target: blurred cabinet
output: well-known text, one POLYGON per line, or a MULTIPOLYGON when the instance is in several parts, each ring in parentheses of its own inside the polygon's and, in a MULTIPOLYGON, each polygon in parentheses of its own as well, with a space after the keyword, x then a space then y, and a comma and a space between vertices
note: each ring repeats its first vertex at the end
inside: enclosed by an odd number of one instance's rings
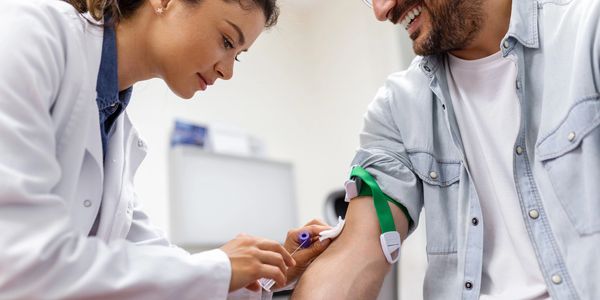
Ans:
POLYGON ((197 147, 181 145, 171 149, 169 154, 170 236, 173 243, 189 249, 214 247, 221 245, 235 237, 239 232, 283 242, 288 230, 297 226, 297 211, 295 197, 293 167, 290 163, 212 153, 197 147))

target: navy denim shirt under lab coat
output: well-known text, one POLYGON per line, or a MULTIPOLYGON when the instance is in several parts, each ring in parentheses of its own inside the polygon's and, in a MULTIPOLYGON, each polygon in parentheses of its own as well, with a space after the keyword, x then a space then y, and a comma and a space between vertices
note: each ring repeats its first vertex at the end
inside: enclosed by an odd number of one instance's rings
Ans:
MULTIPOLYGON (((520 106, 520 127, 513 145, 513 175, 523 219, 514 221, 524 223, 540 269, 552 300, 600 299, 600 153, 600 0, 513 0, 509 30, 499 46, 503 56, 511 56, 517 63, 518 72, 515 86, 520 106)), ((406 207, 414 223, 418 224, 421 208, 425 209, 428 266, 423 289, 424 299, 478 299, 481 292, 482 275, 485 220, 464 153, 464 149, 452 105, 446 79, 446 56, 417 57, 407 71, 392 74, 369 107, 360 137, 360 147, 352 164, 361 166, 374 176, 383 192, 406 207)))
MULTIPOLYGON (((100 133, 102 141, 103 155, 105 158, 108 147, 108 142, 112 133, 112 128, 120 114, 124 111, 129 102, 133 88, 131 87, 119 93, 118 71, 116 41, 114 28, 110 26, 105 26, 104 30, 102 51, 96 89, 97 93, 96 101, 99 111, 100 133)), ((89 235, 95 236, 98 229, 101 210, 99 210, 96 218, 89 235)), ((106 19, 104 23, 110 23, 106 19)))
MULTIPOLYGON (((115 32, 113 26, 106 26, 104 30, 102 52, 96 88, 97 94, 96 100, 99 110, 99 119, 103 150, 103 156, 105 156, 108 145, 108 141, 111 135, 112 128, 117 118, 125 109, 129 102, 133 88, 131 87, 119 93, 117 54, 115 32)), ((107 20, 105 23, 109 23, 107 20)))

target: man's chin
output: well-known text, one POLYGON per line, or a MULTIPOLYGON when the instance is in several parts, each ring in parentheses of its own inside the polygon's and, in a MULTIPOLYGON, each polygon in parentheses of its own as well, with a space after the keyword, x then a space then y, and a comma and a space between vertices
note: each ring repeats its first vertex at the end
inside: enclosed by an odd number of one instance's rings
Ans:
POLYGON ((448 52, 445 50, 441 49, 440 45, 433 42, 431 36, 421 33, 413 42, 413 51, 416 55, 423 56, 439 55, 448 52))
POLYGON ((427 33, 422 30, 419 30, 412 33, 409 37, 413 43, 413 51, 416 55, 423 56, 433 55, 431 47, 432 44, 429 37, 427 33))
POLYGON ((433 54, 431 50, 427 47, 429 43, 427 43, 427 41, 421 37, 417 37, 416 39, 413 39, 413 50, 416 55, 422 56, 426 56, 431 55, 433 54))

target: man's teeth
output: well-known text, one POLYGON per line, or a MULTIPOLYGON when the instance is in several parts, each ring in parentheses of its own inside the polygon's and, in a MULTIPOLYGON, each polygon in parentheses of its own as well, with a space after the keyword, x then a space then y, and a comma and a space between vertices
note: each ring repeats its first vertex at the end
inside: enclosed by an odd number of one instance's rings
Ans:
POLYGON ((422 10, 422 6, 418 6, 414 8, 407 13, 406 14, 404 18, 400 23, 407 31, 408 29, 408 28, 414 19, 421 14, 422 10))

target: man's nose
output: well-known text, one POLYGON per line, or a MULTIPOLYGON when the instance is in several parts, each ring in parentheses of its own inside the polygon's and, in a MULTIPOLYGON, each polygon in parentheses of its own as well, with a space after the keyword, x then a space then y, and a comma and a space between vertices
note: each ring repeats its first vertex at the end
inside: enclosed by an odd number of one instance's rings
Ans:
POLYGON ((397 4, 397 0, 373 0, 373 10, 377 20, 382 21, 386 21, 390 12, 397 4))

